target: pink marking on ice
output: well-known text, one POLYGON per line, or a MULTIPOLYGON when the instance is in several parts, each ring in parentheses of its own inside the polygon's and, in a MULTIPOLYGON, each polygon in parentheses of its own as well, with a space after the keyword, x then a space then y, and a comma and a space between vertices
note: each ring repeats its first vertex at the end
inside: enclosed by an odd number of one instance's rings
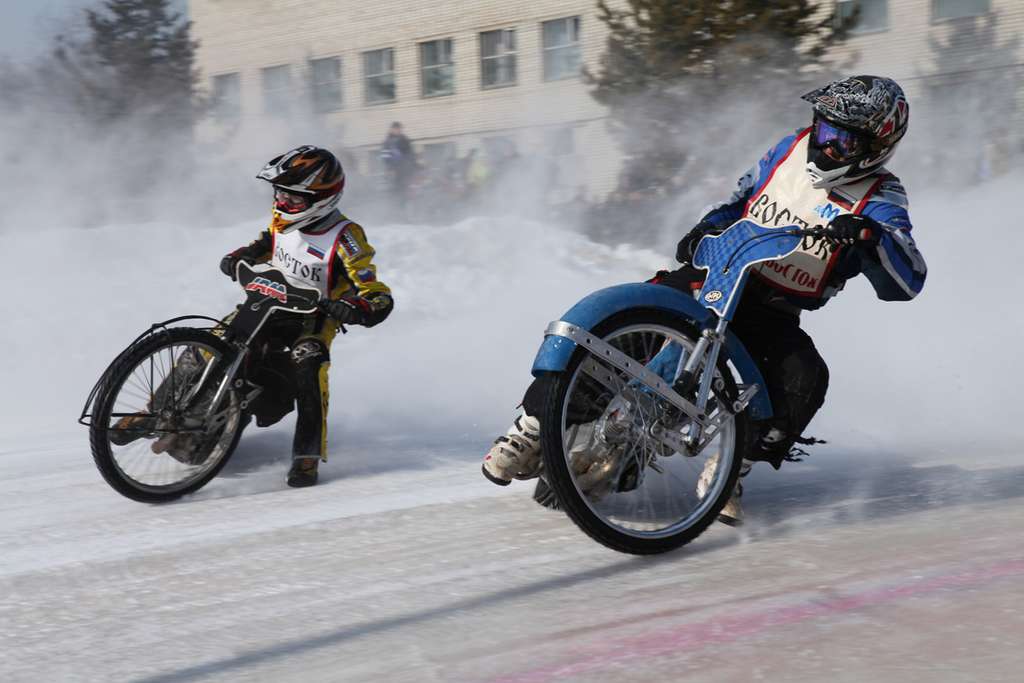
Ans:
POLYGON ((745 638, 770 629, 821 617, 847 613, 903 599, 929 594, 948 589, 980 584, 1024 573, 1024 560, 1012 560, 977 569, 958 572, 921 580, 906 580, 901 584, 869 590, 848 596, 803 603, 789 607, 775 608, 658 630, 624 639, 615 644, 604 644, 580 655, 575 660, 497 678, 494 683, 540 683, 597 671, 632 660, 666 656, 745 638))

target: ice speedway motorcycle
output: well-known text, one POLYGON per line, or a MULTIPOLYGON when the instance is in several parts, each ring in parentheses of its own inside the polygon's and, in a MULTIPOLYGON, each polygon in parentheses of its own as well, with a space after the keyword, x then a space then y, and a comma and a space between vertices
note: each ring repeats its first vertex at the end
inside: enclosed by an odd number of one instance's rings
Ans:
POLYGON ((258 426, 270 426, 293 410, 295 393, 287 367, 288 352, 266 343, 261 333, 272 316, 302 316, 318 312, 320 291, 291 283, 282 271, 265 264, 253 267, 239 261, 235 278, 244 291, 245 301, 224 321, 204 316, 182 316, 152 325, 113 360, 91 391, 78 421, 89 427, 92 456, 102 476, 116 491, 133 500, 150 503, 167 502, 200 489, 218 474, 232 454, 247 423, 254 417, 258 426), (206 321, 206 327, 177 326, 187 321, 206 321))
POLYGON ((701 534, 724 507, 736 483, 744 455, 757 438, 758 423, 772 417, 772 407, 761 372, 744 346, 728 329, 753 265, 789 256, 805 240, 827 239, 824 228, 768 227, 742 219, 717 236, 706 236, 699 244, 692 262, 708 274, 695 297, 663 285, 643 283, 613 286, 587 296, 547 328, 532 371, 544 384, 543 408, 540 417, 544 477, 572 521, 595 540, 617 551, 652 555, 678 548, 701 534), (698 484, 706 465, 714 477, 698 484))

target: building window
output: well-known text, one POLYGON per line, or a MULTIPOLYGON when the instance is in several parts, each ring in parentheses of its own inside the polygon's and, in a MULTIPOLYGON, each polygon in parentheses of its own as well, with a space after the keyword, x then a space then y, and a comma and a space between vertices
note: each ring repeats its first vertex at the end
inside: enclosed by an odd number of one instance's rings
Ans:
POLYGON ((241 107, 240 78, 239 73, 230 73, 213 76, 213 91, 212 110, 215 118, 220 121, 231 121, 239 118, 241 107))
POLYGON ((516 81, 516 37, 514 29, 502 29, 493 31, 484 32, 480 34, 481 69, 481 84, 483 88, 505 87, 515 85, 516 81))
POLYGON ((990 0, 932 0, 932 20, 955 19, 982 15, 990 12, 990 0))
POLYGON ((421 95, 426 98, 454 94, 453 39, 442 39, 420 43, 421 83, 421 95))
POLYGON ((263 95, 264 113, 270 115, 288 115, 290 108, 291 84, 290 66, 286 65, 262 68, 261 73, 263 95))
POLYGON ((581 62, 580 43, 580 17, 576 16, 542 22, 543 64, 543 77, 545 81, 550 81, 575 77, 579 75, 581 62))
POLYGON ((312 98, 314 109, 317 113, 325 113, 340 110, 343 102, 342 95, 342 66, 340 57, 330 57, 310 60, 310 77, 312 98))
POLYGON ((365 100, 367 104, 378 104, 396 101, 394 53, 393 47, 365 52, 363 54, 365 100))
POLYGON ((851 33, 862 33, 887 30, 889 25, 888 8, 888 0, 839 0, 837 8, 837 19, 840 23, 844 23, 852 18, 853 22, 850 28, 851 33))

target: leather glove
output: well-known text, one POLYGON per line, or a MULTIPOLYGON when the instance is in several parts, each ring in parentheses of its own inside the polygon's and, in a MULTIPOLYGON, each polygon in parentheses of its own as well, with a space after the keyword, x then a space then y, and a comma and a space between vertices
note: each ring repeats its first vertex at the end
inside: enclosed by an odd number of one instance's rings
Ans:
POLYGON ((224 256, 220 262, 220 270, 234 281, 236 280, 236 266, 239 261, 244 261, 251 265, 252 261, 244 257, 233 252, 224 256))
POLYGON ((686 264, 691 263, 695 252, 700 241, 704 236, 720 234, 724 230, 709 222, 701 221, 682 238, 678 244, 675 258, 680 263, 686 264))
POLYGON ((826 237, 840 244, 870 246, 877 245, 882 233, 882 227, 877 221, 861 215, 843 214, 833 219, 826 228, 826 237))
POLYGON ((344 298, 333 300, 325 298, 319 302, 319 308, 339 324, 361 324, 365 319, 365 305, 362 299, 344 298))

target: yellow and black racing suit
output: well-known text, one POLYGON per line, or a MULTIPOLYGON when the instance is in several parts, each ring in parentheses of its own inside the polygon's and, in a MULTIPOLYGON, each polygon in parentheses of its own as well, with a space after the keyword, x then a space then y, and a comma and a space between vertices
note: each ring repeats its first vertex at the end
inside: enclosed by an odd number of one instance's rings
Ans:
MULTIPOLYGON (((328 370, 330 365, 330 346, 339 328, 335 321, 321 312, 314 315, 280 315, 270 320, 257 341, 254 355, 269 367, 276 367, 291 375, 289 384, 294 393, 297 412, 297 422, 293 445, 293 458, 317 456, 326 461, 327 451, 328 370)), ((344 299, 354 306, 354 318, 346 323, 371 327, 383 321, 391 313, 393 302, 389 287, 378 279, 373 259, 375 251, 368 241, 362 227, 336 211, 301 232, 312 236, 321 235, 342 225, 332 253, 324 255, 328 280, 323 288, 331 300, 344 299)), ((251 263, 291 263, 290 255, 283 253, 273 226, 262 232, 255 241, 229 254, 251 263)), ((256 415, 259 426, 274 423, 291 409, 290 392, 282 391, 288 398, 272 418, 256 415)))

